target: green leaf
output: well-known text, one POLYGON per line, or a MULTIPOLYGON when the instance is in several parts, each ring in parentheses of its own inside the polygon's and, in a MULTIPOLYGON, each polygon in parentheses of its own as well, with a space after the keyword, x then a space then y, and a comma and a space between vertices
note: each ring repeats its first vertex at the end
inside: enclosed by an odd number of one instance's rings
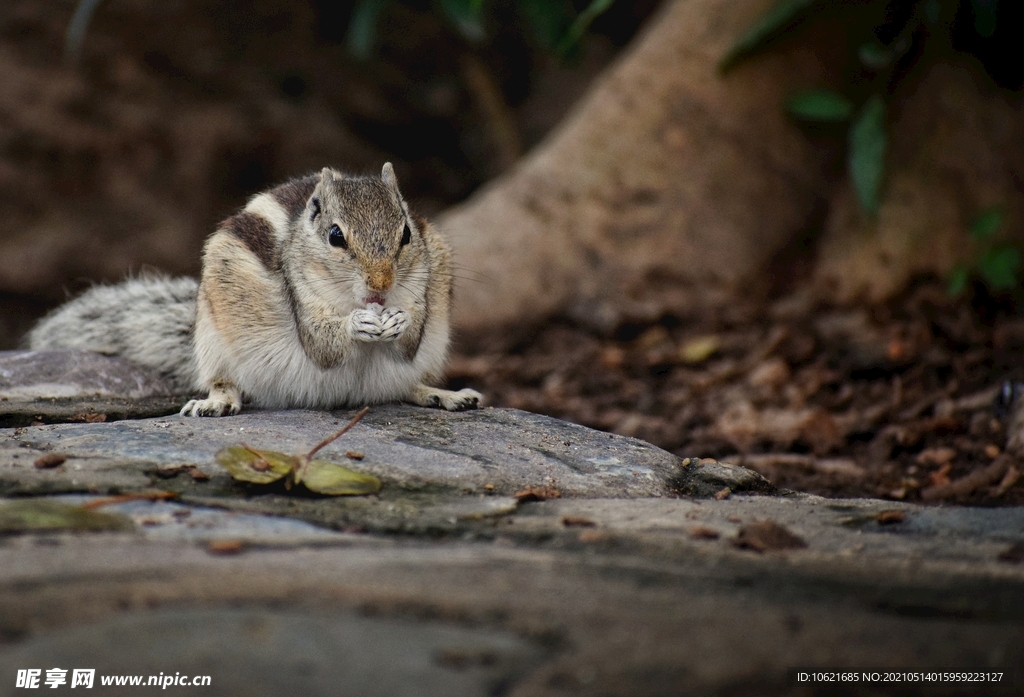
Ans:
POLYGON ((567 56, 578 43, 592 22, 599 16, 610 8, 615 0, 591 0, 590 4, 578 15, 556 47, 555 52, 563 57, 567 56))
POLYGON ((900 36, 889 45, 883 46, 875 42, 869 42, 861 45, 857 50, 858 59, 865 68, 875 72, 881 71, 894 63, 908 51, 912 44, 907 36, 900 36))
POLYGON ((835 91, 824 89, 812 89, 797 94, 788 100, 786 104, 786 110, 793 117, 804 121, 836 123, 848 120, 853 113, 853 104, 843 95, 835 91))
POLYGON ((1003 211, 1001 206, 993 206, 980 213, 971 226, 970 231, 970 235, 977 240, 981 241, 994 237, 1002 227, 1003 221, 1003 211))
POLYGON ((261 484, 269 484, 282 478, 291 472, 298 464, 298 458, 278 452, 250 449, 243 446, 229 446, 218 451, 215 456, 218 463, 225 467, 234 479, 247 482, 261 484))
POLYGON ((571 15, 566 12, 564 4, 547 0, 519 0, 518 6, 520 11, 531 26, 538 41, 543 47, 552 50, 558 45, 561 38, 565 35, 572 20, 571 15))
POLYGON ((879 207, 879 197, 884 175, 885 156, 887 147, 886 107, 880 96, 874 94, 864 105, 850 128, 849 139, 848 168, 854 188, 862 209, 870 216, 877 215, 879 207))
POLYGON ((770 40, 798 23, 805 11, 819 0, 778 0, 775 5, 756 22, 732 47, 720 63, 720 70, 725 71, 733 67, 742 60, 764 47, 770 40))
POLYGON ((862 45, 858 48, 857 55, 860 62, 863 66, 873 71, 880 71, 889 65, 893 58, 893 54, 884 48, 873 42, 869 42, 862 45))
POLYGON ((947 287, 947 292, 952 297, 959 297, 966 289, 969 278, 969 273, 968 269, 962 266, 955 267, 950 275, 947 287))
POLYGON ((310 490, 317 493, 334 496, 341 495, 363 495, 376 493, 380 490, 382 485, 379 479, 371 475, 350 469, 325 460, 314 460, 308 463, 302 476, 302 483, 310 490))
POLYGON ((486 36, 482 23, 483 0, 439 0, 439 4, 443 12, 452 22, 464 37, 471 41, 482 41, 486 36))
POLYGON ((0 533, 76 531, 123 531, 135 529, 131 519, 121 515, 90 510, 79 506, 41 499, 29 499, 0 505, 0 533))
POLYGON ((1021 256, 1019 250, 1009 245, 995 248, 988 251, 978 264, 980 274, 991 290, 1007 290, 1016 287, 1019 281, 1018 273, 1021 263, 1021 256))
POLYGON ((974 20, 975 30, 981 37, 988 38, 992 36, 995 32, 997 27, 997 22, 998 0, 972 0, 972 7, 974 15, 974 20))
POLYGON ((389 0, 359 0, 351 16, 347 36, 348 51, 355 57, 361 60, 367 60, 372 56, 377 36, 377 24, 381 13, 387 4, 389 0))

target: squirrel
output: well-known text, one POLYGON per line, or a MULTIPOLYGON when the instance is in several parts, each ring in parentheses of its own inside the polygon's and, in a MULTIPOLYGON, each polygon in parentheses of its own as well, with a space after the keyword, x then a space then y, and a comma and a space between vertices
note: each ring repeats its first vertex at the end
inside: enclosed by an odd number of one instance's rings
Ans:
POLYGON ((390 162, 385 164, 380 177, 348 176, 330 168, 285 183, 250 198, 243 209, 220 224, 204 244, 201 279, 149 277, 131 279, 115 286, 98 286, 47 315, 27 334, 29 349, 81 349, 122 356, 160 372, 179 386, 206 391, 206 399, 191 399, 179 413, 190 416, 222 416, 241 412, 243 396, 258 406, 272 408, 330 408, 400 400, 423 406, 457 410, 476 408, 483 396, 470 388, 452 391, 429 386, 442 379, 449 346, 452 271, 449 246, 430 223, 409 211, 390 162))

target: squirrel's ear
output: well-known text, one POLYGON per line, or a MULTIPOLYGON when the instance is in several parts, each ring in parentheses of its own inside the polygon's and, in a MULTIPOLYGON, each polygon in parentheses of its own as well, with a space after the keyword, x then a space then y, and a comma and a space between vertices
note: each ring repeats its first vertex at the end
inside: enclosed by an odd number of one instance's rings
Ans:
POLYGON ((381 179, 386 185, 397 193, 399 192, 398 182, 391 162, 386 162, 383 167, 381 175, 381 179))
POLYGON ((334 174, 330 167, 324 167, 320 173, 320 181, 322 182, 326 180, 329 181, 334 178, 334 174))

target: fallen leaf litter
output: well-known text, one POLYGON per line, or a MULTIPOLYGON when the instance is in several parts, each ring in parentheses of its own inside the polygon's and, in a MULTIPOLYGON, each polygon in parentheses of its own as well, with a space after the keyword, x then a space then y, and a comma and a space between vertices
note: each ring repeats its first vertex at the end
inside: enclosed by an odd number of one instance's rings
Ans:
POLYGON ((1004 379, 1024 379, 1024 320, 1011 306, 993 301, 975 305, 949 297, 940 283, 922 281, 892 303, 867 307, 831 305, 811 295, 785 296, 767 305, 755 301, 705 309, 663 292, 606 315, 590 313, 552 319, 530 336, 530 340, 492 338, 455 357, 449 370, 450 387, 472 386, 485 392, 493 405, 526 409, 651 442, 684 457, 708 457, 753 468, 781 487, 830 496, 881 497, 910 501, 1023 504, 1020 461, 972 475, 1007 454, 1008 420, 994 405, 1004 379))

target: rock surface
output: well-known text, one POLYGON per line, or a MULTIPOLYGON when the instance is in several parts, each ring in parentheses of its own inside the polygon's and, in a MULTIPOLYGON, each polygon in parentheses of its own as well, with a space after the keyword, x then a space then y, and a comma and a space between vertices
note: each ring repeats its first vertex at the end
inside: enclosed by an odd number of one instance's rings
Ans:
MULTIPOLYGON (((375 496, 330 497, 234 482, 212 457, 221 446, 237 443, 299 454, 341 427, 353 412, 253 411, 222 419, 155 418, 107 423, 71 423, 0 429, 0 516, 17 509, 22 533, 0 536, 0 680, 12 685, 18 669, 96 668, 97 682, 110 675, 210 675, 210 695, 531 695, 822 694, 820 685, 797 684, 787 669, 799 667, 977 669, 1004 673, 1004 680, 979 686, 904 684, 902 694, 1020 694, 1024 686, 1024 609, 1024 510, 929 507, 877 500, 836 500, 774 491, 763 478, 739 466, 692 458, 683 460, 647 444, 515 410, 487 409, 459 414, 389 404, 378 407, 320 456, 380 476, 384 486, 375 496), (782 531, 787 549, 743 543, 757 527, 782 531), (93 525, 81 515, 55 525, 59 510, 84 506, 118 525, 93 525), (138 500, 139 496, 169 496, 177 500, 138 500)), ((118 398, 92 399, 101 414, 118 398)), ((878 694, 857 683, 843 694, 878 694)))
POLYGON ((184 401, 171 384, 154 371, 122 358, 81 351, 56 350, 52 351, 0 351, 0 426, 17 426, 35 423, 57 423, 71 421, 115 420, 163 415, 176 412, 184 401))
MULTIPOLYGON (((115 616, 100 623, 30 641, 0 657, 0 673, 13 675, 24 666, 106 666, 101 674, 134 675, 150 676, 211 676, 210 686, 193 688, 220 695, 312 695, 349 694, 364 697, 393 697, 397 695, 486 697, 534 667, 542 654, 535 645, 511 632, 395 619, 367 618, 351 612, 330 612, 316 618, 296 611, 264 611, 247 608, 221 608, 154 611, 115 616)), ((171 688, 183 689, 167 681, 171 688)))
POLYGON ((83 351, 63 350, 46 351, 0 351, 0 398, 20 401, 44 398, 83 398, 110 397, 137 399, 159 396, 170 396, 174 394, 173 387, 156 372, 122 358, 83 351))
POLYGON ((180 493, 184 499, 246 510, 287 514, 337 528, 357 525, 376 530, 449 529, 460 521, 510 513, 518 504, 513 495, 534 486, 554 490, 563 497, 646 497, 667 495, 680 470, 679 458, 641 441, 609 435, 547 417, 512 410, 492 409, 455 413, 386 404, 375 408, 352 431, 320 452, 319 456, 377 476, 386 484, 379 497, 319 498, 286 495, 280 487, 255 487, 233 482, 213 456, 222 446, 242 444, 296 454, 305 452, 345 423, 353 413, 308 411, 248 412, 231 418, 203 419, 181 417, 88 424, 66 424, 14 429, 0 441, 0 492, 9 495, 86 492, 119 493, 157 488, 180 493), (168 479, 160 475, 183 463, 196 466, 211 479, 197 482, 184 471, 168 479), (59 453, 68 459, 55 469, 36 469, 32 463, 44 453, 59 453), (362 460, 347 459, 345 452, 362 453, 362 460))

